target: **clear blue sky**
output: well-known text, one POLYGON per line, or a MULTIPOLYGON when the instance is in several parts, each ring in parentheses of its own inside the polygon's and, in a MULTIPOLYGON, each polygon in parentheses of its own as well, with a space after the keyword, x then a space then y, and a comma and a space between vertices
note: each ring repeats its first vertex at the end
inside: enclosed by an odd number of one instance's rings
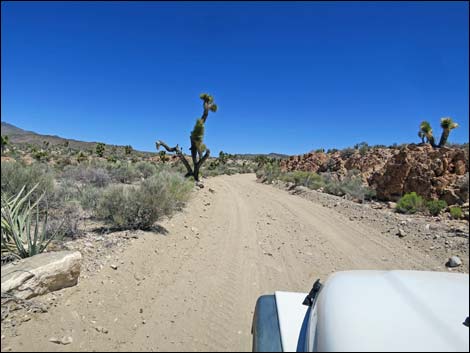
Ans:
POLYGON ((200 92, 209 92, 215 96, 220 111, 209 116, 206 127, 206 143, 215 155, 221 150, 231 153, 304 153, 317 148, 342 148, 363 141, 373 144, 418 142, 417 133, 419 122, 425 118, 432 123, 435 133, 440 136, 439 119, 444 116, 452 116, 461 126, 451 133, 450 142, 467 142, 469 138, 469 50, 468 45, 469 7, 467 2, 391 3, 308 2, 210 3, 110 2, 91 3, 83 2, 2 2, 1 29, 2 119, 25 129, 72 138, 116 144, 130 144, 136 149, 153 151, 156 139, 188 147, 190 130, 201 113, 200 92))

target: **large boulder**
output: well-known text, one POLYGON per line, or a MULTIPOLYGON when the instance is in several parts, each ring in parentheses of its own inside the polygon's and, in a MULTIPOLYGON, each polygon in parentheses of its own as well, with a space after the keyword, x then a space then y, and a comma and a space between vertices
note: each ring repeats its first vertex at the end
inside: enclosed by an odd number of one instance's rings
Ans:
POLYGON ((81 261, 81 253, 77 251, 61 251, 59 252, 42 253, 32 257, 20 260, 17 264, 9 264, 2 267, 1 272, 1 292, 11 294, 21 299, 27 299, 64 288, 73 286, 77 284, 80 273, 81 261))

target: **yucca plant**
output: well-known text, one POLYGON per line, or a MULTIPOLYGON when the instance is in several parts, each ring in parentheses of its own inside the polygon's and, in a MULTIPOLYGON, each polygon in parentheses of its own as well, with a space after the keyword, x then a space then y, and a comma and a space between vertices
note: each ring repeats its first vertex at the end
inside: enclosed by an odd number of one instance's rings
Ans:
POLYGON ((2 255, 8 253, 18 258, 27 258, 43 252, 55 236, 55 234, 48 238, 46 235, 47 225, 47 208, 46 208, 42 226, 40 226, 39 213, 39 204, 44 194, 37 198, 35 202, 31 203, 30 197, 33 191, 38 187, 37 183, 31 190, 24 194, 25 188, 24 186, 17 195, 6 199, 4 194, 1 195, 1 249, 2 255))
POLYGON ((448 139, 451 130, 452 130, 458 127, 458 123, 453 122, 452 118, 448 117, 443 117, 445 118, 441 118, 441 122, 440 124, 442 129, 443 129, 440 140, 439 145, 439 147, 444 147, 448 139))
POLYGON ((429 122, 427 121, 422 121, 420 125, 420 130, 418 133, 419 137, 424 141, 424 137, 426 138, 428 143, 429 143, 434 147, 436 147, 434 138, 432 128, 429 122))

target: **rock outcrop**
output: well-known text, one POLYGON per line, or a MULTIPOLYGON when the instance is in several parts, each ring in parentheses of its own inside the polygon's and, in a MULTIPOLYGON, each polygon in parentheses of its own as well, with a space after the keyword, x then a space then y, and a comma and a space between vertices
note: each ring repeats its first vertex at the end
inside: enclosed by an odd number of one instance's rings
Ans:
POLYGON ((79 251, 61 251, 57 252, 43 253, 32 257, 20 260, 18 263, 13 263, 3 266, 1 270, 1 292, 11 294, 20 299, 27 299, 64 288, 73 286, 77 284, 80 273, 81 261, 82 257, 79 251))
POLYGON ((469 159, 468 149, 460 148, 433 148, 427 144, 416 145, 411 144, 401 148, 372 148, 361 154, 358 150, 345 150, 332 153, 316 152, 308 153, 301 156, 294 156, 281 161, 281 171, 288 171, 300 170, 321 173, 329 172, 334 174, 340 179, 351 170, 359 170, 364 183, 376 190, 377 196, 380 200, 389 201, 396 201, 406 193, 414 191, 428 199, 444 199, 449 205, 465 203, 468 199, 468 187, 462 187, 463 184, 468 183, 469 159))

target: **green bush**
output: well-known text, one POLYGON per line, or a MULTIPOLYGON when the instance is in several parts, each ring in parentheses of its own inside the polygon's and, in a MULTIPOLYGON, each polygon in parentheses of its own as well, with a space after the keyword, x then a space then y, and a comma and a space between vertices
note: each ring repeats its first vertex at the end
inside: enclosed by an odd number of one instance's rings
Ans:
POLYGON ((55 237, 61 239, 65 237, 75 238, 81 235, 82 231, 79 227, 80 220, 82 219, 82 209, 78 201, 70 201, 63 203, 62 208, 52 211, 51 209, 49 219, 46 230, 47 234, 47 237, 55 237))
POLYGON ((157 169, 154 164, 153 164, 149 162, 141 161, 135 164, 135 166, 136 171, 140 174, 140 176, 146 179, 151 176, 157 172, 157 169))
POLYGON ((265 163, 259 167, 256 173, 257 178, 261 180, 263 182, 272 183, 272 181, 277 180, 281 174, 280 165, 279 166, 279 161, 275 160, 274 161, 270 161, 265 163))
POLYGON ((458 219, 462 218, 463 212, 462 214, 462 209, 460 207, 454 206, 455 207, 450 207, 450 213, 453 219, 458 219))
POLYGON ((338 196, 342 196, 346 195, 351 197, 357 200, 372 199, 376 195, 375 190, 371 189, 363 184, 359 171, 355 170, 350 170, 346 175, 343 180, 339 180, 338 176, 334 174, 330 173, 323 173, 322 176, 324 180, 325 184, 324 188, 324 192, 338 196))
POLYGON ((79 165, 77 166, 70 166, 66 167, 62 176, 66 179, 74 180, 81 183, 86 184, 90 184, 97 187, 105 187, 110 183, 111 179, 107 170, 102 168, 96 168, 92 166, 79 165))
POLYGON ((321 176, 317 174, 312 172, 300 171, 289 172, 281 175, 279 179, 288 182, 292 182, 297 186, 301 185, 315 190, 320 188, 324 186, 325 184, 321 176))
POLYGON ((1 191, 8 197, 18 194, 23 187, 25 187, 24 193, 28 193, 37 183, 38 185, 34 190, 31 196, 34 199, 38 199, 40 195, 45 193, 49 195, 52 191, 54 186, 54 175, 52 170, 47 166, 43 164, 38 164, 34 163, 30 165, 25 165, 19 162, 6 162, 1 164, 1 191))
POLYGON ((179 175, 173 173, 161 172, 144 181, 138 186, 112 186, 105 190, 99 200, 96 210, 96 216, 107 221, 115 227, 121 229, 148 229, 158 220, 163 216, 170 215, 176 210, 180 208, 188 200, 193 184, 179 175))
POLYGON ((412 192, 404 195, 398 202, 396 207, 396 211, 400 213, 411 214, 413 214, 419 211, 423 210, 425 204, 424 199, 420 196, 415 193, 417 192, 412 192))
POLYGON ((110 171, 111 179, 116 182, 128 184, 130 184, 135 181, 139 178, 139 173, 138 173, 133 165, 128 163, 122 163, 124 164, 119 164, 111 169, 110 171))
POLYGON ((441 211, 447 207, 447 205, 446 201, 442 200, 431 200, 426 203, 426 205, 428 210, 431 215, 435 216, 439 215, 441 211))
POLYGON ((94 212, 97 208, 98 202, 102 194, 102 190, 90 185, 86 185, 82 188, 80 188, 80 191, 78 196, 78 200, 82 208, 85 210, 94 212))

